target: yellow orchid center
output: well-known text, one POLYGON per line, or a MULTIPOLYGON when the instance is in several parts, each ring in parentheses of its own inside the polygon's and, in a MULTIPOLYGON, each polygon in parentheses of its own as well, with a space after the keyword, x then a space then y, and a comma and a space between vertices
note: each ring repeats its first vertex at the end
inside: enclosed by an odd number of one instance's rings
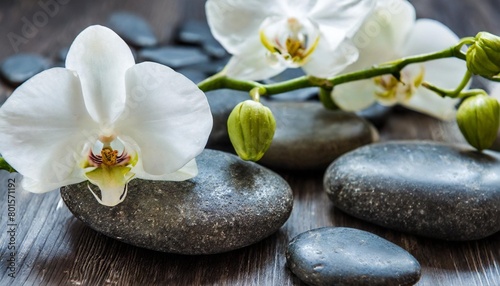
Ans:
POLYGON ((300 21, 296 18, 292 17, 282 21, 267 21, 270 23, 263 25, 260 31, 260 38, 262 43, 268 51, 268 57, 271 61, 280 60, 280 59, 284 60, 289 67, 297 67, 305 64, 310 56, 316 48, 320 39, 317 27, 309 21, 300 21))
POLYGON ((95 197, 102 205, 113 206, 123 201, 127 192, 127 183, 136 175, 131 171, 138 161, 137 152, 134 157, 128 154, 122 142, 118 138, 114 137, 115 139, 111 141, 107 140, 102 141, 98 140, 90 151, 83 168, 88 168, 89 171, 85 172, 85 175, 92 184, 98 186, 100 191, 100 196, 89 185, 89 189, 95 197))
POLYGON ((101 150, 102 164, 103 164, 107 166, 112 166, 116 165, 118 155, 118 151, 111 148, 104 148, 101 150))
POLYGON ((389 104, 393 104, 397 102, 404 102, 410 100, 415 93, 417 89, 422 83, 424 79, 425 73, 425 68, 422 66, 420 66, 420 71, 416 75, 412 75, 409 71, 402 71, 400 81, 392 75, 386 75, 374 78, 374 82, 377 88, 375 94, 379 101, 383 103, 389 104))

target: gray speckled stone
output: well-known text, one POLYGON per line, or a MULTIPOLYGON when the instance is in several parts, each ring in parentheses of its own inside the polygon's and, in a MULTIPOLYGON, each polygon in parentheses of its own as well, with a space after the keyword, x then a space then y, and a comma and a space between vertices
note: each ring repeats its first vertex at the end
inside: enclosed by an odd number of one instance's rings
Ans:
POLYGON ((276 132, 271 146, 259 163, 275 168, 299 170, 321 169, 326 167, 339 156, 349 151, 378 140, 378 134, 374 127, 366 121, 352 113, 326 110, 319 102, 273 102, 269 101, 265 104, 272 110, 276 120, 276 132))
POLYGON ((227 120, 231 112, 238 103, 250 99, 249 94, 245 92, 230 90, 215 90, 206 93, 213 117, 213 128, 208 141, 208 146, 226 145, 230 145, 229 135, 227 129, 227 120))
POLYGON ((337 160, 327 169, 324 180, 325 188, 329 197, 336 207, 358 218, 389 228, 424 236, 448 240, 471 240, 483 238, 500 231, 500 154, 492 152, 480 153, 467 146, 453 145, 431 142, 403 142, 380 143, 364 147, 343 156, 337 160))
POLYGON ((289 269, 303 281, 311 285, 368 285, 372 286, 411 285, 415 284, 420 278, 421 267, 416 259, 404 249, 380 237, 365 231, 350 228, 336 227, 338 228, 329 227, 316 229, 300 234, 291 241, 287 250, 286 256, 289 269))
POLYGON ((195 178, 181 182, 147 181, 136 179, 130 182, 127 198, 120 204, 114 207, 101 206, 88 190, 86 182, 61 188, 61 193, 63 200, 74 215, 93 229, 106 235, 133 245, 165 252, 195 255, 225 252, 243 247, 258 242, 278 230, 288 218, 292 209, 293 201, 292 192, 286 181, 273 172, 254 163, 242 161, 234 155, 206 149, 197 159, 199 174, 195 178))
POLYGON ((49 61, 43 57, 35 54, 17 54, 7 58, 1 63, 0 68, 0 74, 8 83, 12 85, 17 86, 21 84, 38 73, 50 67, 49 61))
POLYGON ((149 47, 157 45, 158 41, 151 27, 147 21, 143 18, 135 14, 127 12, 114 12, 110 17, 108 23, 109 27, 122 37, 125 41, 131 45, 138 47, 149 47))
POLYGON ((138 56, 141 61, 151 61, 159 63, 170 67, 174 69, 177 69, 185 67, 196 64, 205 63, 209 61, 209 57, 202 52, 198 48, 190 47, 167 46, 165 47, 155 48, 151 48, 140 50, 138 56))

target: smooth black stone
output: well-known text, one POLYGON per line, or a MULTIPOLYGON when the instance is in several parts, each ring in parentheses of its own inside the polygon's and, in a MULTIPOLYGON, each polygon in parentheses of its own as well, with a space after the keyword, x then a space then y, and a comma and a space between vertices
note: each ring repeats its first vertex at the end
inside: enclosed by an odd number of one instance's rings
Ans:
POLYGON ((6 59, 1 63, 0 68, 0 74, 8 83, 12 85, 17 86, 21 84, 30 78, 42 71, 49 68, 50 64, 48 60, 41 56, 34 54, 16 54, 6 59))
POLYGON ((205 63, 209 62, 209 57, 202 52, 198 48, 190 47, 169 46, 167 47, 154 48, 148 49, 144 49, 139 52, 139 58, 142 60, 151 61, 166 65, 174 69, 177 69, 185 67, 196 64, 205 63))
POLYGON ((202 47, 206 54, 213 58, 218 59, 225 58, 228 54, 222 46, 213 36, 207 23, 207 22, 198 21, 194 20, 188 20, 181 25, 178 32, 177 39, 179 43, 191 45, 197 45, 202 47))
POLYGON ((388 119, 392 111, 392 107, 388 106, 386 106, 376 103, 375 103, 363 110, 356 112, 357 115, 367 120, 372 123, 372 124, 378 128, 380 128, 384 126, 388 119))
POLYGON ((423 236, 447 240, 473 240, 483 238, 500 231, 500 154, 495 152, 486 152, 480 153, 467 146, 429 142, 401 141, 375 144, 360 148, 343 156, 337 160, 327 169, 324 180, 325 190, 336 207, 353 216, 389 228, 423 236))
POLYGON ((198 83, 202 81, 208 77, 202 72, 194 69, 188 68, 184 69, 180 69, 176 71, 182 74, 195 83, 198 83))
POLYGON ((205 41, 202 45, 202 47, 206 54, 215 59, 222 59, 229 55, 224 48, 219 42, 214 39, 212 39, 205 41))
POLYGON ((378 134, 375 128, 365 120, 352 113, 327 110, 318 102, 295 102, 267 101, 266 104, 272 111, 276 121, 276 130, 272 144, 264 156, 259 162, 267 166, 278 169, 303 170, 325 169, 331 162, 343 154, 364 145, 369 144, 378 140, 378 134))
POLYGON ((127 12, 114 12, 110 17, 108 23, 109 27, 113 30, 129 44, 133 46, 140 47, 150 47, 154 46, 158 44, 158 40, 153 31, 151 27, 147 21, 141 17, 135 14, 127 12))
POLYGON ((216 90, 208 92, 206 94, 211 110, 213 117, 213 127, 207 146, 213 147, 219 149, 221 145, 229 145, 230 143, 227 127, 227 121, 230 114, 236 105, 243 101, 250 99, 249 94, 245 92, 224 89, 222 90, 216 90))
POLYGON ((129 190, 124 202, 114 207, 101 206, 89 191, 87 182, 61 188, 62 198, 72 213, 83 222, 95 230, 115 239, 137 246, 164 252, 194 255, 220 253, 244 247, 260 241, 278 230, 288 218, 292 209, 293 201, 292 192, 286 181, 275 173, 254 163, 243 161, 234 155, 212 150, 205 150, 197 159, 199 173, 195 178, 181 182, 149 181, 134 179, 129 184, 129 190))
POLYGON ((188 44, 201 45, 205 42, 213 39, 210 29, 207 22, 198 21, 194 20, 188 20, 181 24, 178 32, 177 39, 180 43, 188 44))
POLYGON ((223 70, 223 69, 226 65, 229 59, 225 58, 223 59, 207 61, 209 62, 203 62, 191 65, 187 68, 192 69, 205 73, 207 76, 211 76, 223 70))
POLYGON ((395 244, 368 232, 356 229, 340 227, 326 227, 308 231, 297 236, 290 243, 286 253, 287 265, 292 272, 309 285, 354 285, 358 286, 365 285, 382 285, 386 286, 397 285, 413 285, 420 279, 421 267, 417 260, 405 250, 395 244))

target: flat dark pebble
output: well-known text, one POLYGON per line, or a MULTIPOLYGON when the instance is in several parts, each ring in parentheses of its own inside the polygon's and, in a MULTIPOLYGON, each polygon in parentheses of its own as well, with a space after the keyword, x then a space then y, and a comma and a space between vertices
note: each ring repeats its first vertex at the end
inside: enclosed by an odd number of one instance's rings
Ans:
POLYGON ((156 46, 158 44, 158 40, 148 22, 143 18, 135 14, 128 12, 114 12, 110 17, 108 23, 109 27, 113 30, 129 44, 133 46, 141 48, 148 47, 156 46))
POLYGON ((297 236, 289 244, 286 252, 287 266, 296 276, 309 285, 354 285, 358 286, 367 285, 382 285, 386 286, 397 285, 413 285, 420 279, 421 271, 420 265, 416 259, 404 249, 380 237, 368 232, 356 229, 340 227, 326 227, 308 231, 297 236))
POLYGON ((0 75, 5 79, 7 83, 12 85, 17 86, 21 84, 35 75, 51 67, 49 61, 45 58, 39 55, 33 54, 16 54, 5 59, 0 65, 0 75))
POLYGON ((199 49, 195 47, 165 46, 167 47, 152 48, 144 49, 138 52, 138 56, 141 61, 151 61, 159 63, 170 67, 174 69, 178 69, 192 65, 196 64, 205 63, 209 63, 209 57, 205 54, 199 49))
POLYGON ((339 158, 327 169, 324 180, 325 190, 336 207, 349 214, 359 218, 388 228, 423 236, 447 240, 459 241, 481 239, 500 231, 500 153, 488 151, 481 153, 476 151, 470 146, 421 141, 401 141, 374 144, 360 148, 339 158))
POLYGON ((226 252, 253 244, 276 232, 287 220, 292 210, 293 200, 291 189, 284 179, 275 173, 257 164, 244 161, 234 155, 214 150, 205 150, 197 159, 199 174, 194 178, 181 182, 133 180, 129 183, 127 196, 122 203, 114 207, 101 206, 88 189, 88 182, 68 186, 61 189, 62 198, 70 210, 76 217, 95 230, 115 239, 140 247, 166 252, 193 255, 226 252))

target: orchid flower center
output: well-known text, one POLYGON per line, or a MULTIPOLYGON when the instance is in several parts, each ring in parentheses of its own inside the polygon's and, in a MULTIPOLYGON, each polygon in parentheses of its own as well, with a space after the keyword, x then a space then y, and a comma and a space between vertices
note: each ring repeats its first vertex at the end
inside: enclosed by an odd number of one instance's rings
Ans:
POLYGON ((260 38, 262 43, 268 51, 267 57, 271 64, 283 61, 290 67, 299 67, 306 63, 309 57, 317 47, 319 40, 319 30, 317 26, 308 19, 301 21, 293 16, 287 19, 277 21, 272 18, 268 18, 263 24, 260 31, 260 38))
POLYGON ((417 89, 422 83, 424 79, 425 74, 425 70, 424 66, 420 65, 419 71, 415 74, 407 70, 402 70, 400 80, 391 75, 386 75, 378 77, 373 79, 377 88, 375 94, 379 101, 383 103, 389 104, 393 104, 399 102, 405 102, 411 99, 411 98, 415 93, 417 89))
POLYGON ((89 185, 89 189, 98 201, 103 205, 112 206, 116 205, 124 200, 127 192, 127 183, 136 175, 131 171, 138 161, 137 155, 132 156, 128 153, 124 143, 120 139, 115 136, 100 136, 90 151, 84 166, 85 170, 89 170, 84 174, 92 184, 98 186, 100 190, 100 197, 89 185))

